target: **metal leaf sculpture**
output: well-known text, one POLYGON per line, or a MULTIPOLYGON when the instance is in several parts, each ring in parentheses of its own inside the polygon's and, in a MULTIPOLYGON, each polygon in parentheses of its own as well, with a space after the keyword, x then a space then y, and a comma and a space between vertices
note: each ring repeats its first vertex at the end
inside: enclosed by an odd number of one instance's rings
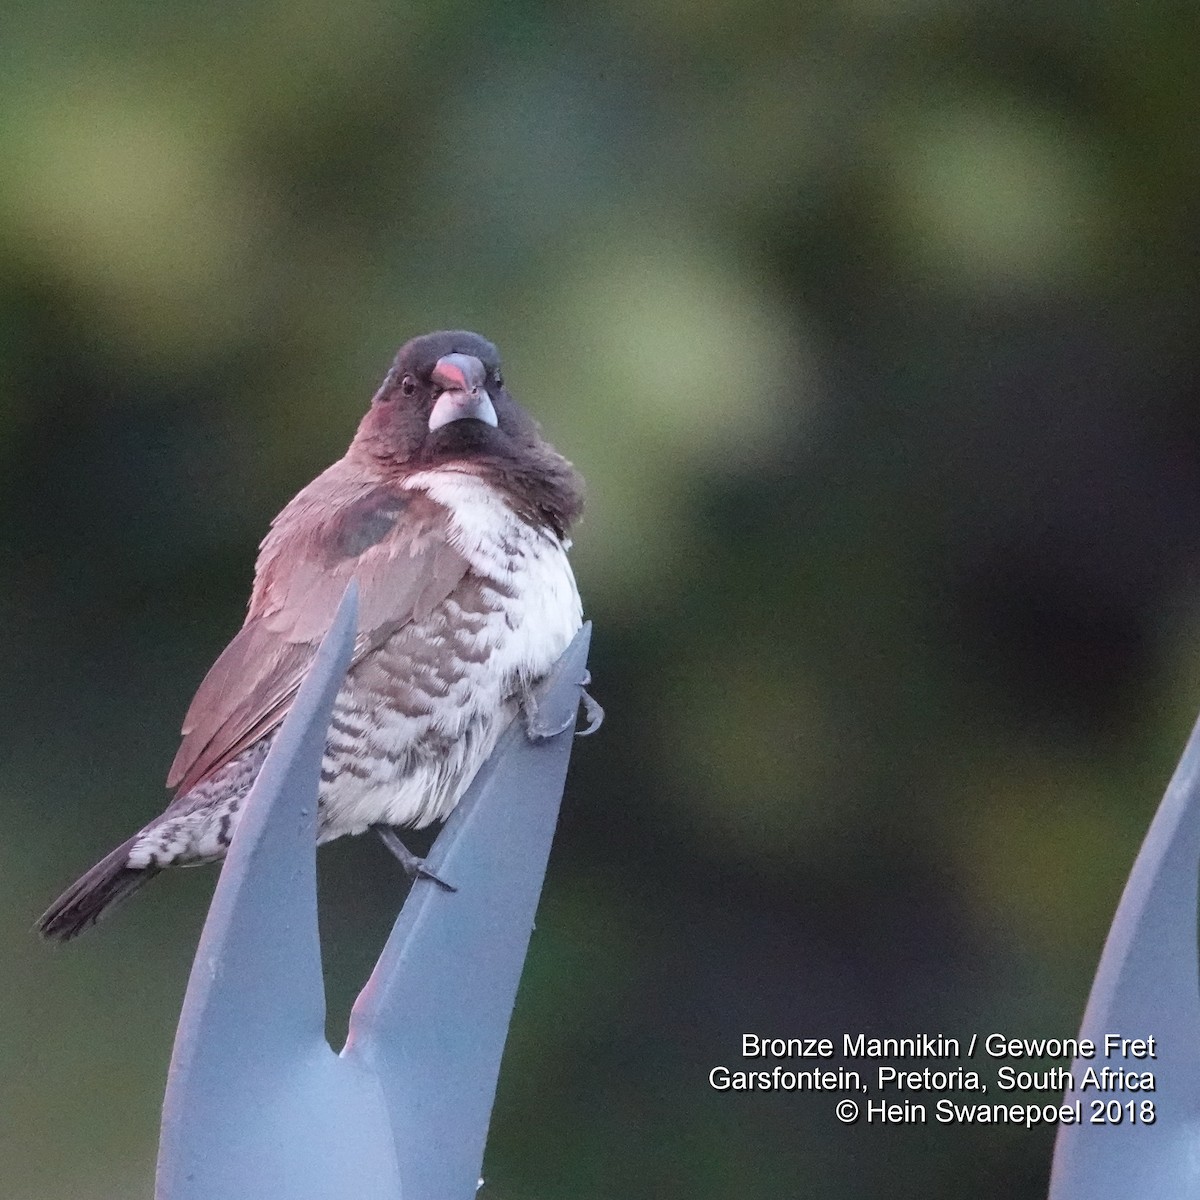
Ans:
POLYGON ((1200 973, 1197 920, 1200 881, 1200 724, 1196 725, 1131 872, 1104 948, 1079 1035, 1098 1044, 1096 1059, 1076 1059, 1071 1073, 1077 1089, 1087 1067, 1154 1072, 1156 1091, 1066 1092, 1065 1103, 1082 1102, 1082 1123, 1059 1125, 1050 1186, 1050 1200, 1101 1200, 1134 1197, 1174 1200, 1200 1195, 1200 973), (1156 1059, 1104 1058, 1105 1035, 1155 1041, 1156 1059), (1093 1100, 1119 1102, 1120 1115, 1104 1108, 1094 1124, 1093 1100), (1153 1103, 1153 1123, 1146 1123, 1142 1100, 1153 1103))
POLYGON ((375 968, 354 1007, 346 1047, 336 1054, 325 1038, 325 998, 318 931, 315 858, 318 773, 332 706, 352 653, 357 597, 352 585, 254 786, 221 873, 195 958, 176 1038, 164 1106, 156 1189, 156 1200, 470 1200, 477 1188, 499 1066, 558 814, 589 647, 590 624, 581 630, 538 692, 537 721, 548 737, 532 740, 519 720, 509 729, 438 837, 427 860, 430 870, 457 890, 417 879, 375 968))

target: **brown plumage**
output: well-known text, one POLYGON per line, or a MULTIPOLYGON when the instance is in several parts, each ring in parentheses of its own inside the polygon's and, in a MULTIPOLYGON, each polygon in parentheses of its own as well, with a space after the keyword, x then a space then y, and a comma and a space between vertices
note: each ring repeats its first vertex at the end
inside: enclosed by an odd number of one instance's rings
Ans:
POLYGON ((363 483, 354 465, 343 460, 326 471, 283 510, 262 546, 246 623, 211 668, 192 701, 182 726, 183 739, 168 774, 167 785, 186 793, 282 721, 352 576, 359 581, 360 601, 354 663, 378 649, 398 628, 424 617, 453 591, 468 571, 469 563, 449 542, 447 511, 421 494, 403 493, 395 485, 363 483))
POLYGON ((238 812, 351 578, 359 585, 358 631, 352 666, 338 698, 322 768, 321 840, 377 825, 420 826, 446 817, 516 709, 520 695, 555 662, 582 619, 566 554, 566 533, 582 507, 580 478, 509 395, 500 378, 496 349, 477 335, 451 331, 416 339, 401 349, 346 455, 300 492, 278 515, 261 547, 246 621, 203 680, 185 716, 182 741, 167 778, 177 796, 166 810, 74 884, 38 922, 45 936, 69 939, 165 866, 220 857, 229 843, 238 812))

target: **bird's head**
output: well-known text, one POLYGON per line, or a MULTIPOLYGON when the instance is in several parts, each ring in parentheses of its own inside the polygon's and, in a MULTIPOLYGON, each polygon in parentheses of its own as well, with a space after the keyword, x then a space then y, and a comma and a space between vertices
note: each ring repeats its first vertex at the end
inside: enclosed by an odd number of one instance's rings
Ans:
POLYGON ((539 426, 511 396, 504 384, 497 347, 478 334, 465 331, 441 331, 414 338, 401 348, 377 392, 355 438, 355 446, 389 469, 406 473, 440 467, 455 467, 479 473, 523 499, 523 493, 543 491, 548 485, 563 493, 554 506, 559 512, 552 524, 568 526, 582 507, 582 485, 572 467, 543 439, 539 426))
POLYGON ((505 454, 539 435, 535 424, 508 395, 501 374, 499 355, 494 345, 475 333, 445 330, 415 338, 402 347, 375 395, 358 437, 370 441, 372 452, 395 463, 423 467, 485 454, 505 454))

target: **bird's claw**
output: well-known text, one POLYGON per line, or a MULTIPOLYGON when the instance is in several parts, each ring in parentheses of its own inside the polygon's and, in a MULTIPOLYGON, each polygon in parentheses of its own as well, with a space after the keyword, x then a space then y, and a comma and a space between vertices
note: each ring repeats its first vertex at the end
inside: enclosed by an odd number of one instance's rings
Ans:
POLYGON ((394 829, 385 825, 377 825, 373 827, 388 850, 397 858, 406 874, 411 880, 424 879, 434 882, 448 892, 456 892, 457 888, 439 877, 425 866, 425 860, 412 853, 399 837, 394 829))
MULTIPOLYGON (((526 734, 530 741, 539 742, 551 739, 574 727, 577 720, 577 713, 572 713, 568 719, 556 727, 548 727, 539 723, 539 706, 532 689, 527 687, 521 693, 519 703, 526 734)), ((580 702, 584 708, 587 723, 584 728, 576 732, 576 736, 583 737, 592 735, 600 728, 605 716, 604 710, 585 689, 591 681, 590 671, 585 671, 581 684, 580 702)))
POLYGON ((442 889, 450 893, 457 892, 457 887, 449 883, 436 874, 425 867, 423 860, 418 860, 419 864, 416 869, 415 878, 428 880, 436 884, 442 889))
POLYGON ((540 723, 540 709, 532 688, 525 687, 520 696, 519 705, 527 738, 532 742, 538 743, 556 737, 574 724, 574 715, 558 727, 548 727, 540 723))
POLYGON ((590 694, 586 689, 581 689, 580 700, 583 707, 587 723, 584 728, 576 730, 575 737, 588 737, 597 732, 603 723, 606 714, 604 709, 590 694))

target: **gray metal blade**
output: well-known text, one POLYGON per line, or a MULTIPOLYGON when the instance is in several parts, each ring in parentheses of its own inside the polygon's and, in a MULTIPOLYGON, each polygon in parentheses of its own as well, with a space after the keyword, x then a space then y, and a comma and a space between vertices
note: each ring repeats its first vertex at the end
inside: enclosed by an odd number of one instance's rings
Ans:
POLYGON ((432 871, 459 890, 451 894, 430 881, 418 881, 353 1012, 345 1057, 369 1062, 385 1092, 395 1132, 406 1196, 429 1200, 470 1200, 478 1179, 503 1048, 544 875, 572 745, 573 716, 578 707, 590 638, 587 624, 562 657, 539 695, 539 723, 549 728, 569 727, 551 739, 531 743, 520 720, 514 723, 452 816, 426 861, 432 871))
POLYGON ((1065 1093, 1065 1103, 1082 1102, 1083 1124, 1059 1125, 1050 1186, 1050 1200, 1099 1200, 1135 1197, 1176 1200, 1200 1196, 1200 976, 1197 923, 1200 855, 1200 724, 1196 725, 1131 872, 1104 948, 1079 1036, 1098 1043, 1096 1059, 1077 1058, 1071 1067, 1076 1090, 1065 1093), (1088 1067, 1154 1072, 1157 1091, 1078 1090, 1088 1067), (1156 1058, 1104 1057, 1104 1040, 1107 1035, 1137 1039, 1155 1038, 1156 1058), (1118 1124, 1105 1111, 1103 1123, 1093 1123, 1093 1101, 1116 1102, 1123 1108, 1118 1124), (1154 1124, 1131 1118, 1125 1106, 1132 1102, 1137 1115, 1142 1099, 1154 1103, 1154 1124))
MULTIPOLYGON (((352 654, 357 593, 350 588, 243 810, 202 935, 180 1021, 164 1105, 156 1200, 470 1200, 475 1195, 501 1055, 559 808, 572 739, 570 727, 550 739, 531 743, 520 721, 506 734, 434 844, 429 867, 459 888, 452 894, 425 880, 414 885, 382 956, 355 1007, 347 1049, 338 1057, 327 1046, 315 885, 316 817, 320 764, 333 704, 352 654)), ((590 634, 585 626, 538 694, 541 726, 567 726, 578 705, 590 634)))

